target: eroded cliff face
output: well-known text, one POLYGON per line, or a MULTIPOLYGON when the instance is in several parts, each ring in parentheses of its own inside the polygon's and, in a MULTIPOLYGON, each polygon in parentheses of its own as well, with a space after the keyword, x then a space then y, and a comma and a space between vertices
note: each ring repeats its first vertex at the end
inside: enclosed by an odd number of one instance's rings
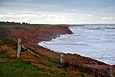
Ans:
MULTIPOLYGON (((48 51, 50 54, 46 55, 47 56, 51 58, 53 58, 51 57, 55 54, 51 55, 51 53, 53 53, 50 49, 47 49, 43 47, 38 45, 39 42, 44 41, 48 41, 52 39, 53 38, 59 37, 60 35, 65 34, 72 34, 71 30, 67 27, 69 26, 51 26, 47 27, 43 27, 35 29, 29 30, 25 29, 27 30, 23 29, 11 29, 10 31, 11 35, 8 35, 15 40, 17 40, 19 37, 22 41, 22 42, 26 43, 34 47, 36 47, 40 50, 45 52, 46 50, 46 53, 44 53, 45 55, 48 51)), ((68 62, 72 64, 77 64, 81 63, 86 64, 97 64, 104 65, 104 63, 98 61, 90 58, 84 57, 81 56, 76 54, 77 55, 67 54, 69 56, 77 57, 71 60, 67 59, 68 62)), ((57 54, 56 52, 55 56, 57 54)))
POLYGON ((50 26, 48 27, 42 27, 30 30, 25 29, 27 30, 24 29, 11 29, 10 31, 11 35, 9 35, 10 37, 16 40, 18 38, 22 39, 23 42, 29 43, 34 44, 32 43, 37 43, 41 41, 48 41, 52 39, 53 38, 55 38, 63 34, 72 34, 71 30, 66 26, 50 26))

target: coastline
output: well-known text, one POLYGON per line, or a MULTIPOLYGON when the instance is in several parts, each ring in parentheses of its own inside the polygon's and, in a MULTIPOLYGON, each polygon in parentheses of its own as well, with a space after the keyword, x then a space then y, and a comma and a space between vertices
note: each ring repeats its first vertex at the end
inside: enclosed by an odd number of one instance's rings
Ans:
MULTIPOLYGON (((11 35, 9 37, 14 39, 15 41, 18 37, 19 38, 23 41, 21 42, 24 42, 34 47, 37 47, 39 49, 40 48, 44 50, 46 50, 50 52, 52 52, 52 50, 45 48, 37 44, 40 42, 45 41, 51 41, 52 39, 56 39, 54 38, 61 36, 59 35, 69 34, 73 34, 71 30, 70 30, 68 26, 58 26, 54 25, 56 26, 44 27, 43 27, 35 29, 30 30, 16 29, 11 29, 10 31, 11 35)), ((93 59, 88 57, 82 56, 78 54, 71 54, 72 55, 76 56, 75 55, 78 57, 79 56, 84 60, 87 61, 83 63, 85 63, 88 64, 86 63, 93 64, 99 64, 110 65, 103 62, 93 59)), ((58 52, 53 51, 53 52, 57 53, 58 52)), ((70 55, 70 53, 66 53, 69 54, 70 55)))
MULTIPOLYGON (((108 64, 108 65, 114 65, 114 61, 111 60, 109 60, 110 58, 109 59, 100 59, 100 57, 103 57, 103 58, 106 57, 106 54, 108 56, 107 52, 106 53, 100 52, 100 53, 97 53, 97 52, 92 52, 90 53, 91 50, 90 49, 92 48, 89 46, 89 48, 87 48, 87 49, 84 47, 84 45, 90 45, 90 44, 86 44, 83 42, 85 39, 83 40, 83 39, 80 41, 78 42, 75 39, 74 41, 72 39, 74 39, 74 37, 76 38, 78 37, 79 38, 80 35, 80 31, 79 32, 78 31, 75 33, 76 32, 71 29, 71 28, 68 29, 72 30, 75 34, 72 34, 72 35, 71 34, 65 34, 64 35, 63 34, 60 37, 57 37, 56 39, 53 39, 49 41, 43 41, 44 42, 38 43, 38 45, 43 46, 44 48, 47 48, 50 49, 56 52, 62 52, 66 54, 68 53, 70 53, 70 54, 78 54, 82 56, 89 57, 91 58, 105 63, 105 64, 108 64), (87 54, 95 53, 90 56, 90 55, 87 55, 87 54), (81 44, 82 45, 83 44, 83 46, 81 47, 78 45, 81 44), (81 51, 79 51, 79 47, 81 48, 81 51), (84 50, 82 48, 85 48, 86 50, 84 50), (100 55, 100 54, 105 54, 105 55, 100 55), (76 35, 78 34, 79 36, 76 35), (73 35, 75 36, 73 37, 73 35), (68 41, 66 39, 68 39, 68 41), (82 41, 82 43, 80 43, 82 41), (107 60, 109 60, 108 62, 107 60), (71 40, 69 41, 69 40, 71 40), (89 49, 87 50, 87 49, 89 49), (83 51, 85 51, 83 52, 83 51), (84 53, 86 53, 84 54, 84 53), (77 37, 76 36, 77 36, 77 37), (78 49, 78 50, 77 50, 78 49), (77 50, 77 51, 76 51, 77 50), (82 51, 82 52, 81 52, 82 51), (95 54, 96 53, 96 54, 95 54), (86 55, 85 54, 86 54, 86 55), (97 55, 97 56, 96 55, 97 55)), ((102 51, 102 50, 98 50, 98 48, 95 51, 102 51)), ((77 40, 80 40, 80 39, 77 39, 77 40)), ((94 44, 92 43, 92 44, 94 44)), ((102 45, 102 46, 104 46, 102 45)), ((99 48, 99 49, 101 49, 99 48)), ((81 32, 82 33, 82 32, 81 32)), ((85 33, 84 33, 85 34, 85 33)), ((93 34, 93 33, 92 33, 93 34)), ((93 37, 92 37, 93 38, 93 37)), ((87 38, 86 38, 87 39, 87 38)), ((89 39, 90 40, 90 39, 89 39)), ((110 47, 109 47, 110 48, 110 47)), ((106 48, 107 49, 107 48, 106 48)), ((93 51, 93 50, 92 50, 93 51)))
MULTIPOLYGON (((17 38, 20 38, 22 40, 22 44, 28 49, 32 51, 34 53, 38 55, 39 55, 39 57, 30 53, 25 50, 22 52, 20 60, 26 61, 30 61, 36 65, 42 65, 46 67, 51 68, 60 69, 60 52, 56 52, 52 50, 45 48, 39 45, 38 46, 38 42, 45 41, 49 41, 53 38, 59 37, 60 35, 67 34, 72 34, 72 31, 67 27, 69 26, 52 26, 54 25, 50 26, 42 27, 31 29, 25 29, 5 28, 0 29, 0 32, 1 30, 3 34, 5 30, 6 34, 5 37, 6 39, 6 37, 10 39, 11 42, 9 43, 6 43, 6 47, 7 46, 13 49, 14 52, 6 52, 6 54, 10 54, 10 57, 15 59, 15 52, 17 40, 17 38), (52 63, 54 63, 54 65, 53 66, 56 64, 57 66, 55 67, 52 67, 52 63), (16 43, 11 44, 12 41, 11 40, 12 40, 16 43), (51 63, 50 64, 48 63, 47 62, 47 61, 51 63)), ((112 67, 113 70, 115 70, 114 64, 113 66, 112 66, 99 61, 91 58, 82 56, 78 54, 74 54, 66 53, 68 54, 63 53, 64 55, 64 63, 67 70, 66 73, 68 70, 68 73, 74 75, 74 76, 73 77, 79 72, 80 74, 83 73, 89 75, 87 76, 91 75, 95 76, 96 73, 97 75, 98 76, 105 77, 106 73, 105 74, 107 67, 112 67), (77 72, 75 71, 78 70, 77 72), (71 70, 70 68, 71 66, 71 70), (74 74, 73 73, 74 71, 74 74)), ((7 41, 5 39, 3 40, 7 41)), ((3 48, 5 47, 3 46, 2 46, 3 48)), ((4 35, 0 35, 2 36, 4 35)))

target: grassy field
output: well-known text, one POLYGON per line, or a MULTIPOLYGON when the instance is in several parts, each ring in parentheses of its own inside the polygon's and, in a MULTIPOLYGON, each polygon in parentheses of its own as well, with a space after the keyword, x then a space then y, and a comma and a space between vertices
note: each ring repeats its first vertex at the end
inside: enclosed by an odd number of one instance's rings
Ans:
POLYGON ((37 64, 33 62, 28 60, 29 61, 27 61, 23 59, 16 59, 12 57, 6 56, 4 53, 0 52, 0 76, 5 77, 15 77, 13 76, 18 77, 26 77, 24 76, 30 77, 34 77, 32 76, 37 77, 76 77, 77 74, 77 77, 93 77, 84 73, 77 72, 75 76, 75 74, 71 75, 73 74, 70 74, 70 71, 65 71, 62 67, 61 69, 56 67, 60 66, 59 64, 52 61, 50 61, 47 59, 46 59, 47 61, 46 62, 48 66, 40 64, 37 64))
MULTIPOLYGON (((32 24, 23 22, 23 23, 9 22, 0 22, 0 28, 4 28, 13 29, 28 29, 26 30, 30 29, 34 29, 44 27, 48 27, 53 25, 47 24, 32 24)), ((52 26, 56 26, 58 25, 54 25, 52 26)), ((58 26, 60 26, 59 24, 58 26)))
POLYGON ((53 71, 50 69, 45 70, 47 69, 45 68, 43 68, 39 66, 40 67, 36 66, 30 62, 22 61, 13 61, 11 62, 0 62, 0 67, 1 65, 0 72, 0 76, 6 76, 13 77, 11 76, 20 77, 30 76, 28 77, 35 76, 44 77, 48 77, 52 76, 53 77, 53 76, 58 77, 56 76, 61 77, 59 76, 63 77, 61 76, 65 77, 63 76, 68 77, 70 76, 65 73, 61 72, 60 73, 53 70, 53 71))

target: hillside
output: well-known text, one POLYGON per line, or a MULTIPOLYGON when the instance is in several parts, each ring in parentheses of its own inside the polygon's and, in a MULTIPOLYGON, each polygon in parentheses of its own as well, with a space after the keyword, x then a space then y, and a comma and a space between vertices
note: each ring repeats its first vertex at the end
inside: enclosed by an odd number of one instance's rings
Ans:
MULTIPOLYGON (((64 62, 62 65, 60 62, 60 53, 52 51, 48 49, 42 47, 37 44, 38 42, 51 40, 53 38, 59 37, 60 35, 65 34, 72 34, 72 33, 67 26, 63 25, 57 25, 39 24, 31 24, 25 23, 19 24, 21 23, 7 22, 0 22, 0 67, 1 65, 0 72, 0 76, 17 76, 21 77, 25 76, 48 77, 107 77, 107 75, 108 75, 106 70, 109 65, 106 64, 102 62, 86 57, 81 56, 77 54, 64 54, 64 62), (16 59, 16 54, 17 40, 19 37, 22 41, 22 43, 27 49, 22 49, 20 59, 16 59), (32 53, 28 52, 27 50, 28 48, 32 53), (32 54, 33 52, 35 54, 32 54)), ((112 73, 114 77, 115 75, 115 67, 113 66, 111 66, 113 70, 112 73)))

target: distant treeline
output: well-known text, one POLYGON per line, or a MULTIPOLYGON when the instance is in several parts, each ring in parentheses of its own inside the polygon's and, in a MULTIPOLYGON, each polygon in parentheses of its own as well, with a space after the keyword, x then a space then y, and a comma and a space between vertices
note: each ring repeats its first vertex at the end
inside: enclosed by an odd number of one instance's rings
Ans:
POLYGON ((22 22, 23 23, 19 22, 15 22, 11 21, 13 22, 5 21, 0 21, 0 25, 15 25, 19 24, 17 25, 21 24, 25 24, 28 25, 26 24, 30 25, 30 23, 22 22))
POLYGON ((15 22, 11 21, 13 22, 5 21, 0 21, 0 25, 32 25, 37 26, 35 25, 40 26, 53 26, 51 25, 56 26, 61 26, 59 25, 64 26, 85 26, 82 24, 34 24, 23 22, 15 22))
POLYGON ((3 28, 8 28, 21 29, 27 29, 38 28, 46 26, 50 26, 49 25, 43 24, 33 24, 22 22, 23 23, 19 22, 15 22, 11 21, 13 22, 5 21, 0 21, 0 27, 3 28))
POLYGON ((22 22, 15 22, 11 21, 13 22, 5 21, 0 21, 0 28, 7 28, 20 29, 30 29, 34 28, 35 29, 36 28, 47 27, 51 26, 49 27, 54 26, 67 26, 69 25, 65 25, 57 24, 59 25, 55 24, 32 24, 24 22, 20 23, 22 22))
POLYGON ((5 21, 0 21, 0 25, 33 25, 46 26, 53 26, 51 25, 56 26, 62 25, 60 26, 64 25, 62 26, 68 26, 65 24, 33 24, 24 22, 20 23, 22 22, 15 22, 11 21, 13 22, 5 21))

